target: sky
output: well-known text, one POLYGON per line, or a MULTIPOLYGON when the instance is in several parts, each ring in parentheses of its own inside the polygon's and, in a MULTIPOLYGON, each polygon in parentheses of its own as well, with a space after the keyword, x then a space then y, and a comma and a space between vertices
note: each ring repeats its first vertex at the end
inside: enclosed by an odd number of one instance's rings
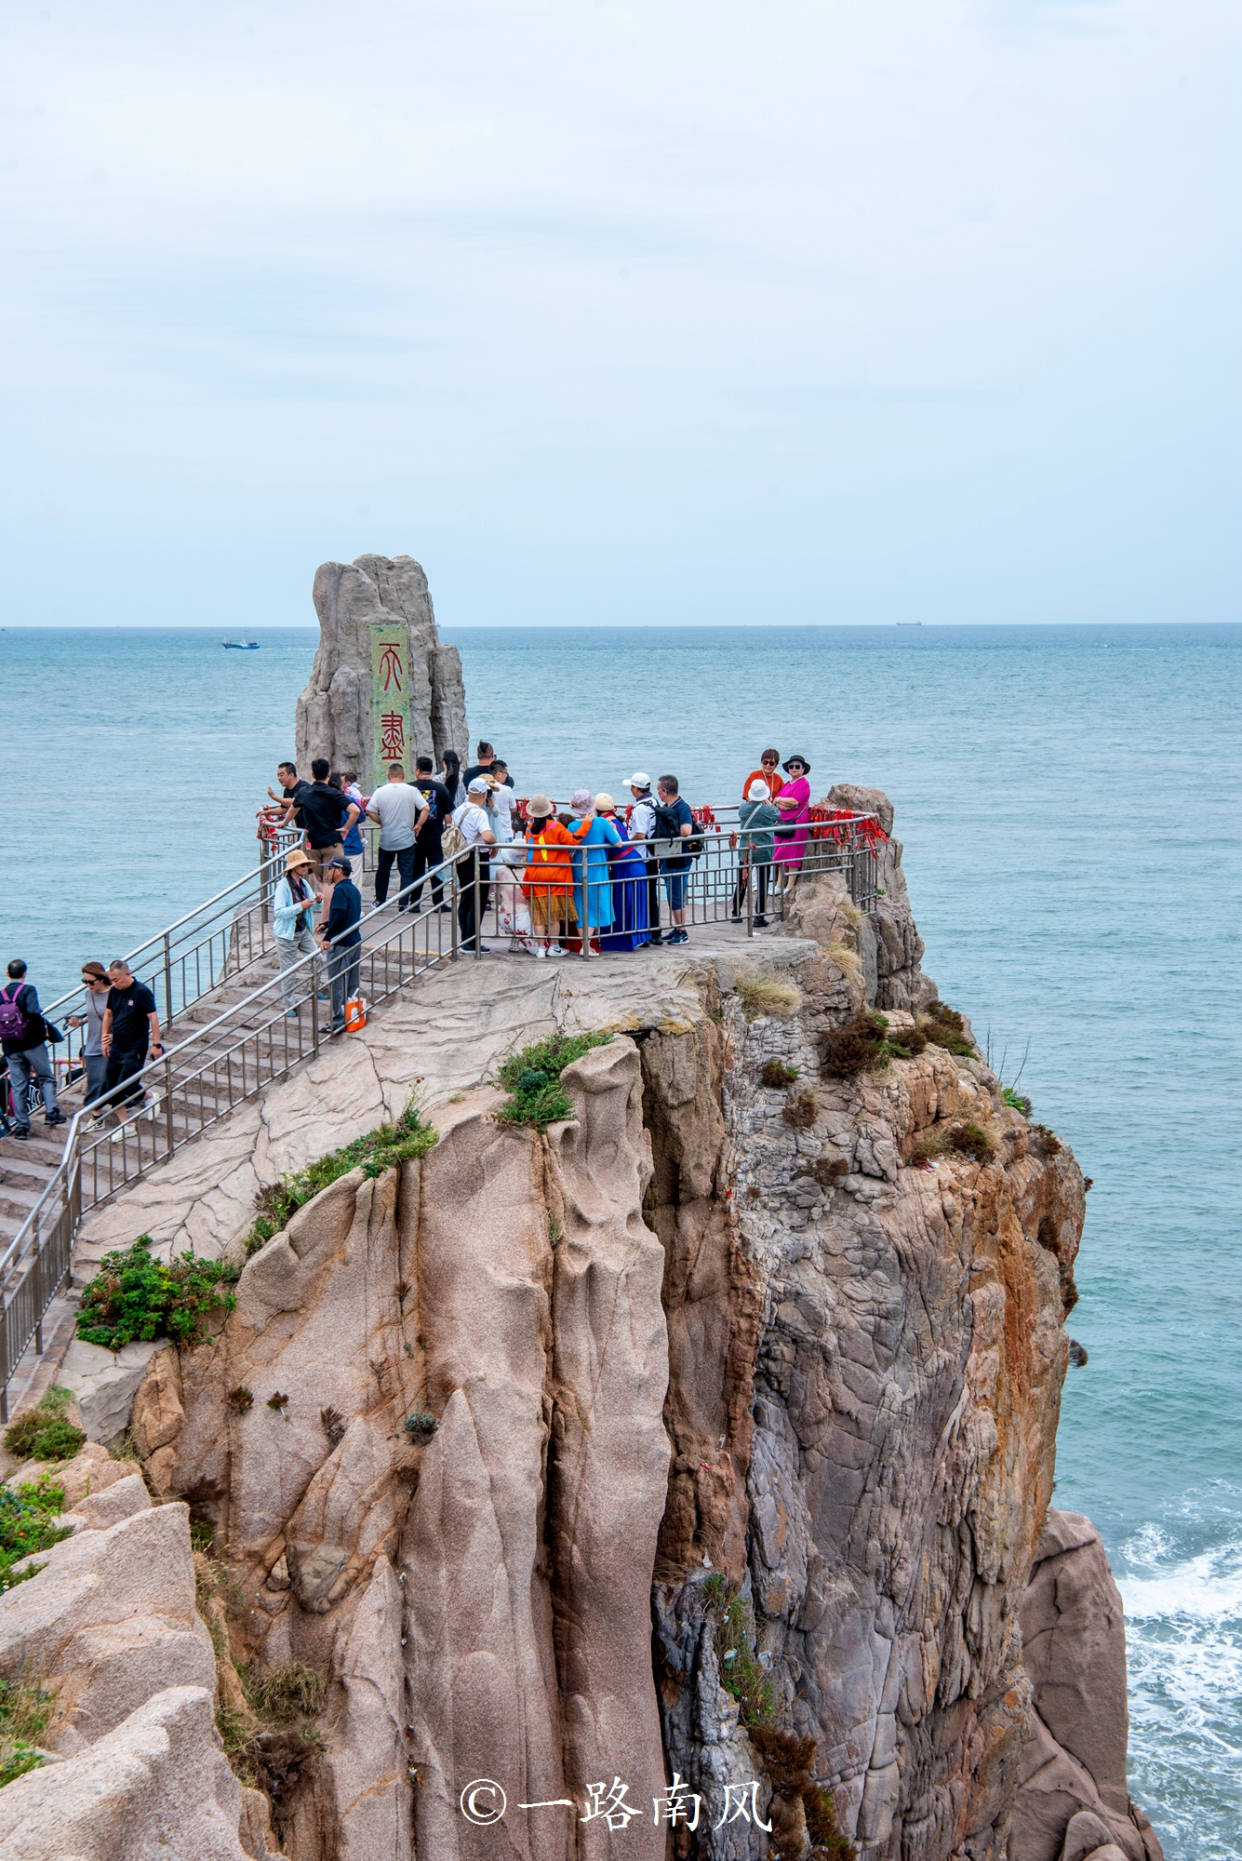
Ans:
POLYGON ((1225 621, 1240 617, 1242 13, 1234 0, 462 0, 442 4, 26 0, 3 11, 0 194, 7 281, 0 288, 1 516, 9 566, 0 624, 250 626, 308 624, 314 566, 368 552, 414 554, 427 569, 441 625, 826 624, 1225 621))

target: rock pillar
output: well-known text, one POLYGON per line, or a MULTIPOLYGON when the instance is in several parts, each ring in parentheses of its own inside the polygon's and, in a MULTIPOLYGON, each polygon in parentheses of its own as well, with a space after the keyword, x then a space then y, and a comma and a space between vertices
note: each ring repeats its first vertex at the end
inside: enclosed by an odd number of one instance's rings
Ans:
POLYGON ((365 790, 385 778, 388 762, 401 760, 412 774, 416 754, 431 753, 439 768, 445 749, 452 748, 468 763, 464 688, 458 649, 440 643, 425 572, 413 558, 364 555, 351 564, 325 562, 316 572, 312 591, 321 633, 309 683, 297 704, 296 751, 299 772, 308 777, 313 756, 328 756, 335 768, 355 771, 365 790))

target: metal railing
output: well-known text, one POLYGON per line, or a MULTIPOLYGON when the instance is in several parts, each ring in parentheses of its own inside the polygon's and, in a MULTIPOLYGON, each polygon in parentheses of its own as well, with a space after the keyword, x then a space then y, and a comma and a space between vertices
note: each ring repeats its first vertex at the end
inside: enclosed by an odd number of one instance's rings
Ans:
MULTIPOLYGON (((84 1213, 169 1159, 175 1151, 315 1054, 336 1034, 319 988, 332 978, 342 1001, 347 984, 374 1007, 426 972, 465 955, 480 957, 488 934, 510 937, 510 947, 537 953, 536 945, 554 941, 530 921, 530 887, 522 885, 526 846, 520 841, 491 851, 492 870, 472 853, 445 860, 393 899, 408 906, 393 923, 388 902, 363 915, 356 963, 339 950, 301 958, 188 1032, 111 1096, 147 1095, 142 1111, 108 1132, 95 1129, 101 1102, 72 1116, 61 1162, 0 1260, 0 1421, 8 1418, 8 1382, 31 1343, 41 1353, 43 1316, 70 1273, 73 1236, 84 1213)), ((776 859, 771 831, 747 834, 722 811, 692 837, 702 847, 692 856, 659 842, 630 848, 631 864, 610 868, 606 849, 586 846, 575 853, 577 931, 568 926, 568 946, 587 959, 595 938, 582 935, 582 920, 595 920, 604 950, 627 923, 640 944, 654 922, 669 930, 674 908, 687 926, 744 921, 749 936, 762 921, 780 921, 799 876, 840 872, 859 908, 870 909, 876 897, 876 859, 869 815, 833 822, 830 837, 808 837, 797 859, 776 859)), ((255 871, 130 955, 131 969, 144 957, 167 979, 171 960, 186 964, 175 997, 186 1003, 208 992, 207 975, 243 974, 274 942, 265 914, 284 851, 278 847, 255 871), (222 925, 223 900, 234 899, 239 934, 222 925)), ((71 995, 46 1011, 55 1019, 71 995)))

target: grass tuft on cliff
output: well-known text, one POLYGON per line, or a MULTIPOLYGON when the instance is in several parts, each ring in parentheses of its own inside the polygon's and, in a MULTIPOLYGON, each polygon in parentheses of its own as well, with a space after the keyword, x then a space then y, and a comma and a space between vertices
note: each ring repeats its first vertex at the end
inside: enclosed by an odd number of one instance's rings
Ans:
POLYGON ((55 1697, 28 1674, 9 1680, 0 1680, 0 1789, 42 1765, 45 1759, 38 1747, 51 1719, 55 1697))
POLYGON ((65 1419, 65 1411, 72 1398, 72 1391, 54 1385, 42 1397, 37 1406, 12 1423, 4 1434, 4 1447, 21 1460, 60 1461, 72 1459, 86 1442, 84 1431, 65 1419))
POLYGON ((387 1123, 314 1161, 303 1169, 286 1175, 277 1183, 260 1191, 256 1199, 261 1210, 244 1242, 248 1257, 286 1227, 293 1214, 329 1185, 360 1166, 367 1178, 376 1178, 387 1169, 425 1155, 437 1142, 437 1130, 423 1121, 416 1100, 413 1096, 396 1124, 387 1123))
POLYGON ((958 1057, 975 1057, 976 1049, 966 1035, 964 1018, 961 1014, 937 999, 932 1002, 926 1012, 919 1017, 918 1025, 928 1042, 940 1046, 958 1057))
POLYGON ((509 1096, 495 1115, 500 1122, 533 1126, 542 1131, 550 1124, 574 1119, 576 1115, 560 1078, 564 1070, 593 1048, 608 1044, 612 1036, 604 1033, 564 1034, 556 1033, 513 1054, 499 1066, 496 1079, 509 1096))
MULTIPOLYGON (((858 1861, 856 1848, 839 1829, 832 1792, 815 1782, 811 1772, 816 1740, 812 1737, 803 1737, 768 1726, 751 1727, 749 1736, 775 1792, 772 1808, 800 1801, 811 1847, 805 1861, 858 1861)), ((776 1827, 769 1851, 772 1861, 804 1861, 804 1837, 795 1817, 778 1813, 771 1816, 776 1827)))
POLYGON ((168 1264, 151 1256, 152 1237, 141 1234, 129 1250, 109 1252, 84 1291, 77 1318, 77 1334, 82 1340, 116 1352, 132 1341, 150 1341, 166 1335, 181 1348, 200 1342, 213 1315, 232 1309, 236 1302, 230 1287, 239 1275, 234 1263, 206 1260, 187 1251, 168 1264))
POLYGON ((774 1717, 775 1701, 773 1689, 757 1656, 755 1622, 750 1606, 738 1591, 730 1587, 721 1573, 715 1571, 703 1584, 703 1600, 716 1618, 716 1647, 722 1687, 738 1702, 743 1722, 750 1728, 769 1725, 774 1717))
POLYGON ((826 1031, 819 1036, 820 1069, 826 1076, 849 1077, 872 1071, 883 1071, 893 1059, 908 1060, 925 1050, 929 1039, 921 1027, 893 1028, 885 1016, 875 1012, 860 1011, 838 1027, 826 1031))
POLYGON ((735 986, 747 1021, 770 1015, 788 1016, 796 1013, 802 1002, 801 992, 797 985, 788 979, 773 972, 738 974, 735 986))
POLYGON ((70 1528, 56 1522, 64 1510, 64 1488, 44 1476, 33 1482, 23 1482, 16 1490, 7 1486, 0 1487, 0 1594, 34 1576, 42 1566, 32 1565, 18 1573, 13 1569, 21 1560, 45 1550, 70 1535, 70 1528))

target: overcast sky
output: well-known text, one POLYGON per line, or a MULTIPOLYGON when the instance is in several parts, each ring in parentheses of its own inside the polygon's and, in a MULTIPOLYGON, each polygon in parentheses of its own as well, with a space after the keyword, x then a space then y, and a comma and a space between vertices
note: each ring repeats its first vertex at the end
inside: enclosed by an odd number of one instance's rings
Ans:
POLYGON ((7 624, 286 624, 313 621, 309 585, 319 560, 407 551, 426 566, 442 624, 1213 621, 1239 617, 1241 9, 1230 0, 458 0, 27 3, 6 9, 0 175, 7 232, 0 356, 8 414, 3 470, 7 624))

